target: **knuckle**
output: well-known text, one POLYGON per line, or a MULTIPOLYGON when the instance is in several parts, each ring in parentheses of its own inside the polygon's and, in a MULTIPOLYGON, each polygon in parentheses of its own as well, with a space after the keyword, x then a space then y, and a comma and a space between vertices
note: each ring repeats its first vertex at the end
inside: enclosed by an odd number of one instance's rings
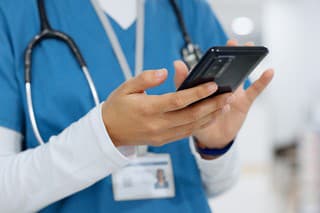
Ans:
POLYGON ((140 76, 140 79, 144 82, 148 81, 149 79, 148 73, 146 71, 144 74, 143 72, 140 76))
POLYGON ((199 87, 195 92, 196 97, 199 99, 200 99, 204 98, 207 94, 207 90, 204 88, 203 87, 199 87))
POLYGON ((184 102, 182 97, 179 95, 176 96, 171 99, 171 105, 175 108, 179 108, 184 106, 184 102))
POLYGON ((218 96, 214 98, 211 99, 210 105, 215 108, 215 109, 220 108, 224 105, 225 105, 225 104, 227 100, 227 96, 225 95, 222 95, 218 96))
POLYGON ((214 105, 216 109, 220 109, 224 107, 226 103, 224 100, 225 99, 222 99, 220 100, 214 104, 214 105))

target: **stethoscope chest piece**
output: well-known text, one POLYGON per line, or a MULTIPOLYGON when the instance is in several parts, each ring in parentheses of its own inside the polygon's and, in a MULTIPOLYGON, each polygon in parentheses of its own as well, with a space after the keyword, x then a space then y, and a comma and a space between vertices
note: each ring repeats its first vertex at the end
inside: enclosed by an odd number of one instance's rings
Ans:
POLYGON ((186 47, 182 48, 181 53, 184 61, 190 70, 191 69, 201 60, 202 54, 200 49, 197 45, 191 44, 187 44, 186 47))

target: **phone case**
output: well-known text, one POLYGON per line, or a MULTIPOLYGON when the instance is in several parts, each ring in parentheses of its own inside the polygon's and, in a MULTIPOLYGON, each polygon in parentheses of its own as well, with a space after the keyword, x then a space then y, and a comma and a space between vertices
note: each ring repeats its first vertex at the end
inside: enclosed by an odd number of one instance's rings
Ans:
POLYGON ((218 90, 213 96, 229 92, 235 91, 257 66, 269 52, 267 48, 261 46, 259 47, 214 47, 210 48, 202 58, 198 64, 192 69, 186 79, 179 88, 178 90, 188 89, 204 83, 212 81, 216 82, 218 86, 218 90))

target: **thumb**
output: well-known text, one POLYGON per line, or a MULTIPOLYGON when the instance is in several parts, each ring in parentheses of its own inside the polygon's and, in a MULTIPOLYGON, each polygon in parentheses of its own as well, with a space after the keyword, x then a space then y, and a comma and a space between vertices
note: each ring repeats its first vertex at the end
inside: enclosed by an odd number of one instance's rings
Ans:
POLYGON ((274 70, 270 69, 266 71, 265 71, 260 78, 256 81, 247 89, 246 93, 248 97, 251 102, 252 103, 253 103, 255 99, 259 96, 268 85, 271 81, 274 75, 274 70))
POLYGON ((175 74, 174 80, 176 88, 178 88, 186 78, 188 74, 188 68, 185 64, 185 63, 180 60, 174 62, 175 74))
POLYGON ((232 40, 228 40, 226 45, 229 46, 238 46, 238 44, 237 40, 231 39, 232 40))
POLYGON ((165 69, 162 69, 158 70, 146 71, 137 76, 136 77, 129 80, 122 85, 122 91, 127 94, 138 93, 142 93, 149 88, 151 88, 159 85, 164 82, 164 81, 167 77, 167 70, 165 69))

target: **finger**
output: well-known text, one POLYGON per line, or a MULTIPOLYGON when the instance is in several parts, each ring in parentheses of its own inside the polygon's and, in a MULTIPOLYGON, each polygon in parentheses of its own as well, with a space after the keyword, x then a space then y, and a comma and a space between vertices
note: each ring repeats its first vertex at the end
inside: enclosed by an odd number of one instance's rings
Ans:
POLYGON ((220 117, 227 113, 231 111, 231 105, 228 104, 226 105, 221 109, 217 110, 219 111, 214 112, 214 114, 215 112, 214 119, 207 123, 201 126, 200 129, 204 129, 214 124, 219 117, 220 117))
POLYGON ((235 93, 238 93, 239 91, 243 91, 244 89, 245 82, 244 84, 244 82, 242 83, 241 84, 236 90, 235 93))
POLYGON ((187 137, 191 136, 195 132, 209 126, 211 124, 220 116, 224 114, 230 110, 230 105, 227 105, 226 107, 215 112, 209 114, 205 117, 196 122, 185 125, 172 128, 161 134, 161 136, 166 143, 171 142, 187 137))
POLYGON ((168 74, 166 69, 159 69, 161 70, 146 71, 142 73, 136 77, 131 79, 126 82, 121 86, 120 90, 127 94, 139 93, 143 92, 149 88, 151 88, 159 85, 164 82, 164 81, 167 77, 168 74))
POLYGON ((246 45, 244 46, 255 46, 254 42, 248 42, 244 44, 246 45))
POLYGON ((179 60, 174 62, 175 74, 174 80, 176 88, 178 88, 186 78, 188 74, 188 68, 183 61, 179 60))
POLYGON ((265 71, 260 78, 251 85, 246 91, 246 93, 248 97, 251 102, 252 103, 262 92, 268 85, 271 81, 274 75, 274 71, 272 69, 268 69, 270 70, 265 71))
POLYGON ((238 44, 237 40, 233 39, 230 40, 229 39, 226 45, 229 46, 238 46, 238 44))
POLYGON ((148 97, 153 98, 152 103, 152 108, 156 109, 156 111, 165 112, 173 111, 181 109, 186 107, 211 95, 217 91, 218 87, 214 82, 210 82, 195 87, 193 88, 183 90, 175 92, 176 93, 169 93, 164 95, 158 96, 150 96, 148 97))
POLYGON ((167 122, 166 126, 174 127, 188 124, 196 122, 202 119, 212 113, 221 109, 226 105, 231 104, 234 98, 232 94, 230 93, 228 94, 220 95, 216 97, 205 100, 184 109, 177 111, 172 112, 168 112, 166 113, 164 118, 167 122))

